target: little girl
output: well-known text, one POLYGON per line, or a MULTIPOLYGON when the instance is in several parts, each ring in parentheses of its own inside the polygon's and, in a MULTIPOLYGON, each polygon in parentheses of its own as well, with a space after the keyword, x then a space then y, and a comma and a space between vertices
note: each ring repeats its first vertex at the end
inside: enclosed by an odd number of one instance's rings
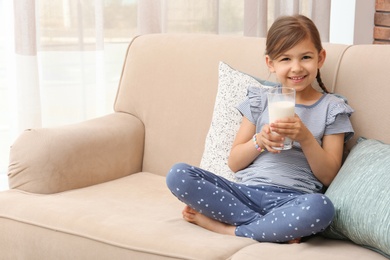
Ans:
POLYGON ((232 182, 205 170, 183 163, 175 164, 167 175, 167 185, 174 195, 186 205, 182 213, 185 220, 218 233, 252 238, 258 241, 277 242, 299 242, 301 238, 323 231, 331 222, 334 216, 334 208, 332 202, 320 192, 331 183, 341 166, 344 143, 354 134, 349 118, 353 111, 343 100, 328 92, 321 80, 319 70, 325 61, 326 53, 322 46, 318 30, 311 20, 301 15, 279 17, 274 23, 267 34, 265 61, 271 73, 275 73, 281 86, 294 88, 296 92, 295 117, 284 118, 268 124, 268 107, 265 88, 249 87, 247 97, 237 108, 244 117, 232 147, 228 162, 229 166, 236 174, 237 182, 232 182), (287 137, 294 141, 292 149, 282 151, 273 148, 283 146, 283 140, 287 137), (316 78, 323 92, 318 92, 312 87, 312 83, 316 78), (280 135, 271 134, 272 130, 280 135))

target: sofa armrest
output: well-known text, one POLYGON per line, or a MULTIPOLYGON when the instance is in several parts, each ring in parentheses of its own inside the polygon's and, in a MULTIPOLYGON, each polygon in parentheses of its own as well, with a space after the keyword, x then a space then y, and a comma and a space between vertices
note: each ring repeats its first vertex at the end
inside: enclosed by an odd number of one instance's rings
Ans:
POLYGON ((142 166, 144 141, 144 126, 139 119, 129 114, 121 113, 116 113, 80 123, 56 128, 48 128, 30 129, 23 132, 11 147, 10 154, 10 162, 8 175, 10 188, 36 193, 47 194, 60 192, 84 187, 105 182, 135 173, 140 171, 142 166))

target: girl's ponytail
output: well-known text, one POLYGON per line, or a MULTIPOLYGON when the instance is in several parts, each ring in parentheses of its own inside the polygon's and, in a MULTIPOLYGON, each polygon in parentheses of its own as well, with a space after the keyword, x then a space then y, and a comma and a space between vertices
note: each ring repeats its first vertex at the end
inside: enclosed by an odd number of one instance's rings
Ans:
POLYGON ((325 93, 329 93, 329 92, 322 81, 320 74, 320 70, 318 69, 316 78, 318 83, 321 88, 325 93))

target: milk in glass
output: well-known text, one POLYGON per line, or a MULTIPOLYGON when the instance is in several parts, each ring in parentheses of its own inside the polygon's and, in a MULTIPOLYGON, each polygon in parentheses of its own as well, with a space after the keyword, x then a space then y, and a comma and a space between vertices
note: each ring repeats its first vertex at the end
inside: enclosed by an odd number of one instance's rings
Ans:
MULTIPOLYGON (((285 88, 279 87, 274 89, 270 89, 268 93, 268 100, 269 118, 269 122, 272 123, 279 119, 289 117, 293 117, 295 113, 295 90, 292 88, 285 88)), ((279 150, 286 150, 292 148, 292 140, 286 137, 284 141, 284 147, 273 147, 274 149, 279 150)))

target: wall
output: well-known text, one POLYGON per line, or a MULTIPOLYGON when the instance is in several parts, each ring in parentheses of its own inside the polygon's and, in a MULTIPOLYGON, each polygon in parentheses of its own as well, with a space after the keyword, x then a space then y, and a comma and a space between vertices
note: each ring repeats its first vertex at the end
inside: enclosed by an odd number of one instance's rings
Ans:
POLYGON ((377 44, 390 44, 390 0, 376 0, 376 2, 375 9, 376 9, 374 21, 375 25, 374 32, 374 43, 377 44))
POLYGON ((331 3, 330 35, 330 43, 353 44, 372 44, 373 42, 374 21, 375 7, 375 0, 333 0, 331 3))

